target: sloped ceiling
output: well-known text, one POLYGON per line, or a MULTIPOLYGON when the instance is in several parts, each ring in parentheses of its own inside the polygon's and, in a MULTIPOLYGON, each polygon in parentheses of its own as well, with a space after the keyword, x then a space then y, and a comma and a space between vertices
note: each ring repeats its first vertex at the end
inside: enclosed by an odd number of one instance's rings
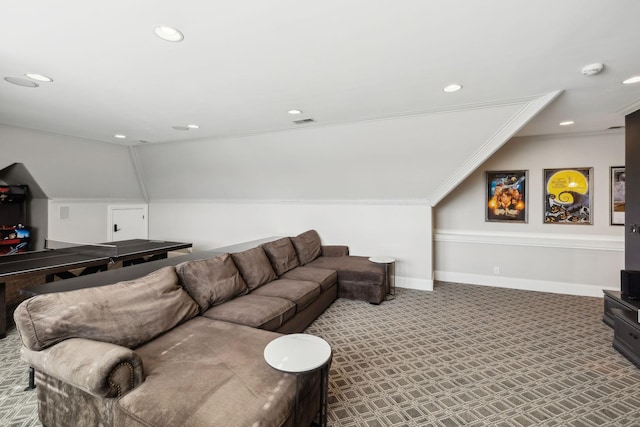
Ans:
MULTIPOLYGON (((624 115, 640 107, 640 85, 621 85, 622 80, 640 73, 640 59, 635 47, 640 39, 640 2, 633 0, 586 2, 582 0, 486 0, 391 1, 387 0, 329 0, 312 4, 293 0, 186 1, 149 0, 96 2, 35 0, 2 4, 0 30, 0 79, 38 72, 54 79, 31 89, 0 80, 0 125, 43 131, 64 137, 107 143, 131 147, 139 171, 125 170, 128 177, 140 175, 148 198, 192 197, 199 198, 342 198, 424 200, 433 204, 512 134, 525 135, 599 131, 624 124, 624 115), (173 25, 185 34, 181 43, 161 41, 152 31, 157 25, 173 25), (596 76, 583 77, 581 67, 596 62, 604 63, 604 71, 596 76), (464 88, 456 93, 443 93, 444 85, 459 82, 464 88), (180 131, 172 127, 198 123, 199 129, 180 131), (295 125, 293 119, 314 118, 313 124, 295 125), (563 120, 575 120, 574 126, 558 127, 563 120), (304 111, 297 117, 286 113, 293 108, 304 111), (113 138, 116 132, 128 136, 123 140, 113 138), (286 175, 288 170, 309 174, 286 175)), ((51 194, 77 193, 78 198, 90 191, 82 187, 50 189, 51 194)), ((98 179, 98 194, 127 192, 98 179)), ((34 178, 43 173, 29 166, 34 178)))
POLYGON ((161 144, 138 147, 136 152, 148 196, 152 199, 168 199, 279 200, 329 200, 396 201, 434 205, 498 148, 527 121, 559 94, 552 93, 547 96, 483 108, 408 116, 293 131, 275 132, 236 138, 194 141, 177 144, 161 144))
POLYGON ((29 193, 31 197, 41 199, 46 199, 47 197, 40 187, 36 180, 31 175, 26 167, 21 163, 14 163, 1 169, 0 170, 0 180, 8 184, 18 183, 24 185, 28 185, 29 189, 29 193))
POLYGON ((144 199, 128 147, 97 142, 83 139, 0 125, 0 143, 1 151, 0 168, 8 170, 7 182, 11 184, 29 184, 34 197, 93 199, 144 199), (13 171, 11 165, 19 162, 21 173, 13 171))

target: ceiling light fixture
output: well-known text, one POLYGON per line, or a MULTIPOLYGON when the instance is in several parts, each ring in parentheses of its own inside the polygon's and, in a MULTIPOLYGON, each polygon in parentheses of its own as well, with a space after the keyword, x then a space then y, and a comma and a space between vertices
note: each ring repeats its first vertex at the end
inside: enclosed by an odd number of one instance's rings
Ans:
POLYGON ((455 92, 460 90, 462 89, 462 85, 455 83, 444 87, 443 91, 449 93, 455 92))
POLYGON ((635 75, 637 76, 633 76, 623 81, 622 83, 626 85, 629 84, 631 84, 640 83, 640 75, 635 75))
POLYGON ((183 131, 187 131, 191 129, 190 128, 185 126, 176 126, 178 125, 171 127, 175 130, 183 131))
POLYGON ((118 139, 126 139, 126 135, 122 134, 115 134, 114 137, 118 139))
POLYGON ((166 26, 156 26, 154 29, 155 34, 162 39, 166 41, 173 42, 180 42, 184 39, 184 35, 178 30, 172 27, 166 26))
POLYGON ((30 87, 34 88, 39 86, 37 83, 31 80, 19 77, 5 77, 4 80, 10 83, 21 86, 26 87, 30 87))
POLYGON ((35 73, 25 73, 25 76, 33 80, 39 81, 42 82, 52 82, 54 81, 50 77, 35 73))
POLYGON ((190 129, 199 129, 200 127, 199 125, 195 124, 189 124, 186 126, 190 129))
POLYGON ((590 76, 598 74, 603 71, 604 67, 604 64, 600 63, 595 63, 584 66, 580 72, 585 76, 590 76))
POLYGON ((288 114, 294 115, 298 115, 302 113, 303 111, 301 110, 293 109, 288 111, 288 114))
POLYGON ((569 120, 568 121, 564 121, 559 123, 560 126, 569 126, 574 124, 576 122, 569 120))

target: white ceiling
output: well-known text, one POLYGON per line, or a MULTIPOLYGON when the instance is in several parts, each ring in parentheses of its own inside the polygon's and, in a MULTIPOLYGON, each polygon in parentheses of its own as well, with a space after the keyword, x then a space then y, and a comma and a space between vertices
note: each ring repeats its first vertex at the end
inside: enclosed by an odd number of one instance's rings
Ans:
POLYGON ((140 140, 158 142, 232 137, 281 130, 356 122, 369 119, 435 112, 467 111, 471 108, 495 108, 557 91, 564 91, 554 102, 520 130, 520 135, 597 131, 624 124, 624 115, 640 107, 640 85, 622 85, 621 80, 640 73, 640 0, 585 1, 581 0, 404 0, 329 0, 311 3, 298 0, 186 1, 147 0, 96 2, 81 0, 3 1, 0 13, 0 77, 23 77, 26 72, 45 74, 55 80, 30 89, 0 80, 0 123, 106 142, 135 145, 140 140), (156 25, 171 25, 181 30, 186 38, 180 43, 170 43, 155 37, 153 30, 156 25), (579 70, 592 62, 604 62, 605 70, 597 76, 584 77, 579 70), (464 85, 463 91, 447 94, 441 89, 452 81, 464 85), (200 124, 200 130, 176 131, 174 125, 200 124), (313 117, 315 124, 294 125, 292 119, 313 117), (305 111, 297 117, 286 114, 292 107, 305 111), (562 120, 575 120, 572 127, 558 127, 562 120), (127 134, 127 140, 115 140, 115 133, 127 134))

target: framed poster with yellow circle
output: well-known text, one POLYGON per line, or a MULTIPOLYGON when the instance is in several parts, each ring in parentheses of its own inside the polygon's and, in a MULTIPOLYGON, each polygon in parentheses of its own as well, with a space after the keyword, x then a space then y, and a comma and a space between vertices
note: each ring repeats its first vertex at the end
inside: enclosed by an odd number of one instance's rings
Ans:
POLYGON ((564 169, 544 169, 544 223, 551 224, 592 224, 592 184, 593 168, 568 168, 564 169))

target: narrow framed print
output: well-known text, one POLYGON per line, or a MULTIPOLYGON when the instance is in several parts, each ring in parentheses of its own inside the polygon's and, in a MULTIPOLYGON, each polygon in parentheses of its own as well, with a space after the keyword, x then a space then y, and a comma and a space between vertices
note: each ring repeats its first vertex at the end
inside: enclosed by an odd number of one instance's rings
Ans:
POLYGON ((486 210, 485 222, 515 222, 526 223, 528 219, 527 198, 527 179, 528 171, 524 170, 518 171, 486 171, 486 198, 485 202, 486 210))
POLYGON ((610 221, 611 225, 625 225, 625 182, 626 178, 624 166, 610 167, 610 221))
POLYGON ((553 224, 593 224, 592 213, 592 186, 593 168, 569 168, 565 169, 545 169, 543 174, 544 182, 544 223, 553 224))

